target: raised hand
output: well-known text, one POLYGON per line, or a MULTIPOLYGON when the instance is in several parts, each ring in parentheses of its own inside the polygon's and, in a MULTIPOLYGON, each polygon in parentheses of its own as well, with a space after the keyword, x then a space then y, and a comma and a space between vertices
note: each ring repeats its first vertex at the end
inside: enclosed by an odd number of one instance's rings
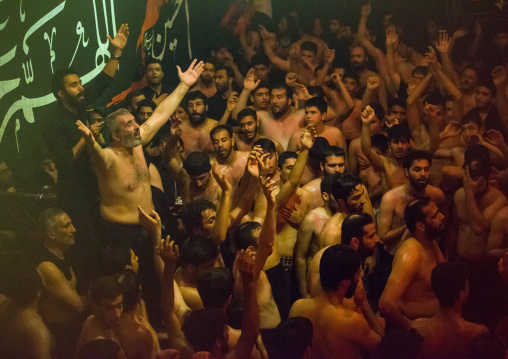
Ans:
POLYGON ((438 41, 435 42, 435 46, 437 50, 441 53, 448 53, 449 50, 450 40, 448 33, 444 32, 446 33, 441 33, 440 32, 438 41))
POLYGON ((363 17, 367 17, 371 14, 372 8, 370 3, 366 4, 361 7, 361 16, 363 17))
POLYGON ((390 128, 394 126, 399 124, 399 119, 395 116, 387 116, 389 115, 385 116, 385 120, 384 122, 387 128, 390 128))
POLYGON ((160 217, 154 209, 149 215, 138 205, 138 217, 140 225, 149 233, 153 241, 157 241, 160 239, 162 226, 160 217))
POLYGON ((249 173, 251 175, 255 178, 258 178, 260 174, 259 167, 259 160, 258 162, 259 156, 263 155, 263 149, 262 151, 261 146, 258 145, 253 148, 249 154, 249 156, 247 162, 246 169, 249 173))
POLYGON ((294 91, 295 89, 295 94, 298 100, 302 101, 306 101, 307 100, 311 97, 306 86, 297 82, 296 81, 293 85, 294 91))
POLYGON ((316 130, 312 127, 307 127, 303 132, 300 138, 300 142, 303 147, 310 150, 313 146, 316 135, 316 130))
POLYGON ((145 152, 151 157, 156 157, 160 155, 160 151, 158 147, 156 146, 151 142, 150 141, 149 145, 144 148, 145 152))
POLYGON ((175 268, 179 258, 179 250, 178 246, 173 242, 175 241, 170 241, 170 236, 168 235, 165 240, 161 239, 159 246, 156 249, 158 254, 161 258, 165 265, 166 266, 170 266, 171 268, 175 268))
POLYGON ((485 132, 485 140, 492 145, 497 147, 501 147, 504 143, 504 138, 501 132, 499 131, 494 129, 490 129, 485 132))
POLYGON ((88 126, 93 135, 96 140, 99 138, 103 124, 103 122, 96 122, 88 126))
POLYGON ((249 248, 245 249, 247 250, 242 250, 238 251, 235 260, 235 264, 242 278, 243 283, 253 283, 257 278, 255 267, 255 252, 249 248))
POLYGON ((477 180, 476 181, 472 179, 470 175, 469 166, 465 166, 463 173, 463 184, 465 191, 470 190, 474 193, 476 193, 479 188, 480 184, 481 178, 477 180))
POLYGON ((386 47, 393 46, 398 43, 398 35, 394 26, 389 26, 386 30, 386 47))
POLYGON ((289 72, 286 74, 285 81, 288 86, 293 86, 295 83, 297 79, 297 74, 293 72, 289 72))
POLYGON ((436 106, 428 103, 425 103, 424 109, 424 113, 430 118, 434 116, 437 110, 438 110, 436 106))
POLYGON ((188 87, 191 87, 197 80, 203 71, 204 65, 205 64, 201 61, 196 64, 197 60, 195 59, 194 59, 189 67, 186 72, 182 72, 181 68, 177 65, 177 69, 179 78, 180 78, 181 82, 185 83, 188 87))
POLYGON ((244 89, 250 91, 254 91, 252 90, 256 89, 260 82, 259 78, 256 82, 255 77, 255 71, 252 67, 248 72, 244 79, 244 89))
POLYGON ((126 45, 129 35, 129 29, 128 24, 122 24, 115 37, 116 38, 111 38, 111 36, 110 35, 106 35, 109 40, 111 45, 116 49, 119 50, 123 50, 126 45))
POLYGON ((371 122, 375 115, 375 113, 371 106, 366 106, 364 110, 362 111, 361 116, 361 120, 363 125, 369 126, 371 122))
POLYGON ((274 189, 275 191, 276 186, 275 182, 269 177, 265 176, 260 176, 262 190, 264 195, 268 202, 273 203, 271 204, 275 203, 275 199, 273 195, 274 189))
POLYGON ((292 227, 296 229, 299 227, 305 215, 301 208, 301 205, 297 203, 296 202, 293 209, 288 208, 287 205, 282 208, 281 208, 279 212, 283 219, 292 227))
POLYGON ((329 64, 330 65, 332 64, 335 58, 335 49, 330 49, 327 47, 326 46, 325 57, 325 63, 329 64))
POLYGON ((181 119, 178 118, 176 114, 173 114, 170 119, 171 123, 171 127, 170 132, 172 137, 173 136, 179 137, 181 136, 183 132, 182 123, 181 119))
POLYGON ((357 307, 362 308, 367 302, 367 298, 365 290, 363 286, 361 285, 357 285, 356 288, 354 296, 354 302, 357 307))
POLYGON ((95 142, 95 138, 91 130, 86 126, 79 120, 77 120, 76 123, 77 127, 78 125, 78 130, 81 132, 82 136, 87 142, 91 143, 95 142))
POLYGON ((215 179, 222 190, 223 191, 231 191, 233 187, 233 185, 230 170, 229 168, 225 166, 221 166, 216 163, 212 166, 212 174, 215 179))
POLYGON ((236 107, 238 102, 238 93, 235 91, 233 91, 229 97, 227 103, 227 110, 228 112, 232 112, 236 107))
POLYGON ((269 33, 266 29, 266 28, 261 25, 259 25, 258 31, 263 41, 265 41, 274 38, 274 34, 273 33, 269 33))
POLYGON ((453 34, 453 38, 457 39, 463 37, 468 34, 468 29, 464 27, 459 27, 453 34))
POLYGON ((434 69, 439 65, 435 51, 433 47, 432 46, 428 46, 429 52, 425 53, 425 56, 428 62, 429 66, 431 66, 432 69, 434 69))
POLYGON ((455 137, 459 135, 461 130, 460 123, 457 121, 450 121, 440 135, 441 139, 451 138, 455 137))
POLYGON ((498 66, 493 69, 491 74, 492 74, 493 81, 495 86, 500 86, 506 83, 508 76, 508 74, 505 68, 501 66, 498 66))
POLYGON ((373 76, 369 76, 368 79, 367 85, 367 89, 374 90, 378 89, 380 84, 380 77, 377 75, 373 76))

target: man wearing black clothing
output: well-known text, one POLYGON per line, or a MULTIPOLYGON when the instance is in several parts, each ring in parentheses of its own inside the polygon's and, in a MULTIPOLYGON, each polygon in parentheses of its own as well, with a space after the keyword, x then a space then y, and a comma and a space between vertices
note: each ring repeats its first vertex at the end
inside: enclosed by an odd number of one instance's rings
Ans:
POLYGON ((162 69, 161 61, 151 58, 146 61, 145 66, 145 74, 148 85, 140 90, 142 92, 146 99, 153 101, 158 106, 173 90, 163 83, 164 73, 162 69))
MULTIPOLYGON (((59 176, 57 186, 60 204, 73 219, 79 235, 76 239, 80 259, 86 261, 86 257, 92 245, 93 232, 92 227, 94 215, 98 214, 98 198, 97 181, 91 170, 89 156, 85 149, 85 141, 76 125, 77 119, 87 124, 86 106, 95 100, 112 81, 118 67, 118 63, 129 36, 129 29, 127 24, 122 24, 114 39, 107 35, 112 47, 110 57, 103 70, 91 85, 84 89, 78 76, 72 69, 65 69, 55 72, 52 81, 52 90, 58 102, 49 115, 42 123, 42 134, 48 151, 55 161, 59 176)), ((100 126, 91 125, 90 128, 95 137, 100 135, 100 126)))

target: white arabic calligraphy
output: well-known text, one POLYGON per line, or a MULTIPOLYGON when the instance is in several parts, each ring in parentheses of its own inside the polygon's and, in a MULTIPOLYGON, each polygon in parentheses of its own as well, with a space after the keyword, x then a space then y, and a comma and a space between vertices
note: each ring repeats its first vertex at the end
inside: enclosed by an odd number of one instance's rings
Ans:
POLYGON ((51 36, 50 38, 47 32, 44 33, 44 39, 48 41, 50 50, 50 60, 51 70, 53 74, 54 72, 53 67, 53 63, 55 59, 55 53, 53 49, 52 50, 53 39, 53 35, 56 34, 56 29, 57 28, 53 27, 51 32, 51 36))

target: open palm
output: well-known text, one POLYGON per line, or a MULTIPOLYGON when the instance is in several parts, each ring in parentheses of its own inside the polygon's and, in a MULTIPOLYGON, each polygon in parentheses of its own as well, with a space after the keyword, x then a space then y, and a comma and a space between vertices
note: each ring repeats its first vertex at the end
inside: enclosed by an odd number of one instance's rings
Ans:
POLYGON ((183 72, 179 66, 177 66, 178 73, 179 79, 180 77, 181 82, 185 83, 188 87, 191 87, 197 80, 203 71, 204 65, 205 64, 201 61, 196 64, 197 60, 195 58, 193 61, 187 70, 187 71, 183 72))

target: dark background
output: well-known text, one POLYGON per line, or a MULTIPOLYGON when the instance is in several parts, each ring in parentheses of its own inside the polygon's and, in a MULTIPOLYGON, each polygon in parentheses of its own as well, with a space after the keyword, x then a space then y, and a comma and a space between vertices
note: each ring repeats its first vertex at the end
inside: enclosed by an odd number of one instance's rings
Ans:
MULTIPOLYGON (((167 41, 162 61, 166 81, 171 85, 178 81, 175 65, 186 68, 190 61, 189 46, 194 58, 203 58, 208 55, 210 46, 217 39, 230 36, 219 28, 220 21, 231 2, 227 0, 188 0, 188 19, 186 13, 186 1, 160 0, 112 0, 22 1, 8 0, 0 3, 0 152, 0 161, 6 160, 20 179, 27 180, 30 170, 43 154, 43 145, 40 135, 40 119, 47 115, 49 107, 54 105, 54 98, 51 94, 50 83, 53 71, 62 67, 68 67, 77 48, 72 66, 83 79, 95 69, 100 70, 107 58, 97 57, 98 37, 105 43, 107 32, 113 37, 121 23, 129 23, 130 37, 121 59, 119 69, 112 87, 107 90, 95 105, 106 106, 113 97, 125 91, 143 76, 142 47, 137 45, 147 10, 157 11, 157 2, 164 3, 160 9, 158 21, 146 31, 147 36, 161 36, 161 42, 154 45, 154 54, 160 54, 165 33, 167 41), (63 4, 63 8, 57 15, 40 26, 27 39, 27 54, 24 50, 24 37, 29 29, 47 14, 63 4), (33 110, 33 123, 30 116, 30 99, 41 99, 42 103, 51 102, 42 106, 38 104, 33 110), (84 37, 88 42, 85 48, 77 30, 78 21, 84 30, 84 37), (31 61, 34 79, 25 80, 25 72, 31 61), (165 30, 165 24, 176 13, 172 27, 165 30), (17 101, 28 99, 17 111, 13 112, 17 101), (52 64, 49 43, 45 36, 52 41, 54 60, 52 64), (178 41, 172 52, 168 47, 168 43, 174 39, 178 41), (6 63, 7 54, 15 52, 13 59, 6 63), (190 26, 190 45, 187 33, 188 20, 190 26), (113 17, 117 28, 113 30, 113 17)), ((433 19, 444 26, 449 19, 447 0, 374 0, 372 22, 369 27, 380 30, 380 21, 384 12, 391 11, 409 28, 414 29, 412 36, 421 37, 427 20, 433 19)), ((362 0, 272 0, 273 12, 275 22, 284 13, 296 9, 301 14, 321 14, 325 31, 327 27, 326 14, 339 13, 343 21, 356 28, 362 0)))

